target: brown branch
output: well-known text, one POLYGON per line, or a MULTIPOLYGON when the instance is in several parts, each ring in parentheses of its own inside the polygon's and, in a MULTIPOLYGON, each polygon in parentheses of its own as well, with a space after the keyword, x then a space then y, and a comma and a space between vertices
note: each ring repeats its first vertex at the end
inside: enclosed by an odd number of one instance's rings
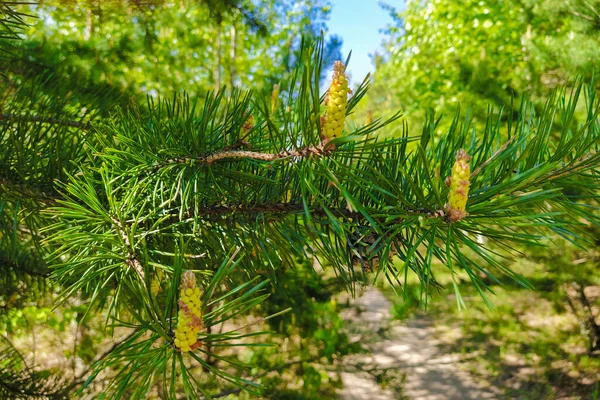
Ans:
POLYGON ((12 121, 35 122, 47 123, 50 124, 78 128, 82 130, 87 130, 92 126, 88 123, 86 123, 70 120, 62 120, 57 118, 51 117, 45 117, 24 115, 12 114, 0 114, 0 121, 7 120, 12 121))
POLYGON ((112 217, 111 219, 117 229, 117 231, 121 237, 126 246, 128 250, 128 254, 127 258, 125 262, 129 267, 133 268, 140 277, 143 283, 145 284, 145 275, 143 267, 141 263, 137 257, 135 251, 130 242, 127 234, 122 224, 116 217, 112 217))
POLYGON ((57 198, 51 194, 47 192, 34 188, 29 185, 25 183, 16 183, 4 178, 0 178, 0 188, 1 188, 7 191, 11 191, 18 192, 18 196, 19 195, 23 197, 28 197, 41 202, 51 205, 56 203, 57 198))
POLYGON ((213 163, 215 161, 223 159, 248 158, 268 161, 272 161, 290 158, 293 157, 308 157, 312 155, 321 156, 328 154, 330 150, 325 148, 322 144, 318 146, 310 146, 290 151, 286 150, 283 150, 278 153, 264 153, 240 150, 233 150, 214 153, 205 158, 203 161, 209 164, 213 163))
MULTIPOLYGON (((250 205, 227 205, 209 206, 197 209, 197 213, 200 218, 207 217, 213 217, 230 216, 244 214, 248 215, 265 214, 300 214, 305 212, 305 208, 303 204, 299 203, 272 203, 274 204, 250 205)), ((319 216, 329 216, 330 214, 336 217, 344 217, 354 219, 362 219, 365 217, 359 212, 342 207, 325 209, 320 207, 309 208, 309 214, 319 216)), ((445 218, 446 214, 443 210, 413 209, 404 209, 410 215, 421 215, 425 218, 445 218)), ((185 215, 187 219, 193 217, 193 211, 188 211, 185 215)))
POLYGON ((219 160, 244 159, 250 159, 266 161, 274 161, 283 160, 291 158, 303 158, 313 156, 319 157, 329 155, 334 149, 333 145, 327 145, 327 141, 325 141, 316 146, 308 146, 292 150, 282 150, 277 153, 264 153, 255 151, 226 149, 209 154, 205 156, 173 158, 169 159, 164 163, 160 164, 161 166, 173 163, 187 164, 188 163, 201 163, 209 165, 219 160))
MULTIPOLYGON (((179 214, 172 214, 167 221, 174 222, 188 223, 194 220, 194 212, 198 219, 206 221, 217 221, 222 218, 238 218, 242 216, 252 217, 258 215, 265 215, 265 222, 280 222, 289 215, 302 214, 306 211, 303 204, 293 203, 276 203, 272 204, 251 206, 244 205, 216 206, 209 206, 188 211, 184 215, 182 220, 179 214)), ((365 217, 362 213, 351 210, 342 207, 325 209, 320 207, 309 208, 310 216, 325 217, 332 215, 335 217, 341 217, 358 221, 364 221, 365 217)), ((414 209, 405 209, 408 216, 413 215, 418 215, 430 219, 440 219, 448 221, 446 212, 442 210, 414 209)), ((379 222, 385 222, 387 215, 384 210, 369 214, 373 219, 379 222)), ((405 218, 403 217, 398 217, 397 221, 405 218)))
MULTIPOLYGON (((211 206, 198 209, 198 214, 202 216, 212 216, 216 217, 234 214, 246 214, 250 215, 261 214, 295 214, 302 213, 306 210, 303 204, 295 203, 276 203, 272 204, 268 204, 252 206, 211 206)), ((362 214, 358 212, 349 210, 346 208, 335 208, 327 210, 334 216, 341 216, 349 218, 362 218, 362 214)), ((324 208, 315 208, 310 210, 311 214, 323 216, 329 215, 324 208)), ((189 212, 187 217, 191 217, 191 212, 189 212)))
POLYGON ((572 164, 568 164, 550 172, 546 178, 548 180, 553 180, 561 178, 570 175, 574 174, 579 171, 591 168, 586 163, 587 160, 597 154, 595 151, 591 151, 586 154, 579 158, 578 158, 576 162, 572 164))

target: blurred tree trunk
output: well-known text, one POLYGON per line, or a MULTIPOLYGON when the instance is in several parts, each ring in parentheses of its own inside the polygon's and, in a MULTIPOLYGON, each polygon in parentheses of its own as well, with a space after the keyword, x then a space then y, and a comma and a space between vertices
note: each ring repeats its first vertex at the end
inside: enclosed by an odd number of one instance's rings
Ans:
POLYGON ((231 89, 232 91, 235 85, 235 70, 236 48, 236 29, 234 24, 231 29, 231 41, 230 62, 229 67, 230 83, 231 89))
POLYGON ((596 323, 596 319, 589 299, 585 293, 585 287, 577 282, 572 282, 571 284, 572 290, 567 290, 567 299, 571 309, 580 321, 582 327, 582 331, 588 336, 589 342, 589 353, 600 351, 600 326, 596 323), (578 304, 578 307, 574 303, 574 298, 578 304))
POLYGON ((221 86, 221 53, 222 49, 221 40, 221 20, 219 19, 217 23, 216 42, 216 65, 214 73, 215 83, 215 90, 218 91, 221 86))

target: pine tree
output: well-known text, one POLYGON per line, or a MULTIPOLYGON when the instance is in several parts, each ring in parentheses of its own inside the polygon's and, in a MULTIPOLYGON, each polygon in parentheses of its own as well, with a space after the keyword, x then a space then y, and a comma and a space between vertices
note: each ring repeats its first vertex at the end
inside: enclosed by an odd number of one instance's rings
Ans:
MULTIPOLYGON (((243 345, 258 348, 269 344, 268 324, 289 310, 273 299, 288 290, 279 279, 301 262, 313 257, 350 289, 383 278, 401 290, 410 272, 421 280, 424 297, 436 287, 434 259, 454 273, 465 271, 485 302, 491 305, 489 282, 503 275, 530 287, 528 282, 504 266, 522 244, 535 245, 550 231, 585 246, 585 225, 600 223, 597 212, 600 132, 600 103, 593 85, 578 84, 554 93, 539 116, 526 100, 517 110, 490 111, 484 131, 473 130, 469 117, 457 112, 446 135, 433 138, 440 119, 430 112, 419 137, 410 136, 400 113, 359 126, 346 120, 369 89, 367 79, 351 95, 346 91, 343 62, 338 64, 328 93, 319 93, 324 42, 304 43, 296 69, 271 92, 217 91, 200 98, 184 94, 121 107, 107 114, 99 105, 111 101, 110 92, 94 93, 87 104, 41 79, 6 76, 1 97, 0 135, 2 299, 23 282, 34 297, 29 281, 49 282, 61 288, 61 302, 76 297, 88 302, 88 313, 107 313, 107 330, 127 333, 97 359, 90 373, 46 391, 47 398, 87 388, 101 375, 108 375, 104 398, 145 398, 158 387, 161 397, 213 398, 238 390, 261 393, 260 378, 270 371, 253 371, 236 356, 235 349, 243 345), (588 114, 583 124, 573 122, 575 107, 584 104, 588 114), (212 390, 214 377, 232 387, 224 392, 212 390), (250 325, 240 324, 243 316, 253 316, 250 325), (516 121, 502 116, 518 114, 516 121)), ((20 357, 16 351, 0 375, 0 389, 16 397, 34 397, 39 393, 13 392, 6 382, 20 374, 40 386, 27 370, 14 361, 20 357)), ((2 5, 5 36, 22 22, 9 6, 2 5)), ((457 290, 458 307, 465 306, 457 290)))

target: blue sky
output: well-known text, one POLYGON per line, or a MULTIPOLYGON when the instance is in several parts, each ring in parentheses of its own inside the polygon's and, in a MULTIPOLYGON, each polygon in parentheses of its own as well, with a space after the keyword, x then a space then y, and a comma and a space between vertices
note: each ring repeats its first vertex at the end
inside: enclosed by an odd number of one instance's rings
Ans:
MULTIPOLYGON (((348 70, 352 85, 361 82, 368 72, 373 72, 374 68, 370 57, 376 50, 380 48, 385 35, 380 31, 393 21, 387 12, 381 8, 378 0, 332 0, 332 7, 330 19, 328 23, 329 33, 341 36, 343 40, 342 52, 344 59, 352 49, 352 56, 348 70)), ((387 3, 399 8, 403 2, 399 0, 387 0, 387 3)))

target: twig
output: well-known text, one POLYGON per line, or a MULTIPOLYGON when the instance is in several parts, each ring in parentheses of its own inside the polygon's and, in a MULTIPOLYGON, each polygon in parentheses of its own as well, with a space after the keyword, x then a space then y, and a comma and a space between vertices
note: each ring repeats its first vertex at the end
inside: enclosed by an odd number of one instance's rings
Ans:
POLYGON ((86 123, 70 120, 62 120, 57 118, 51 117, 45 117, 25 115, 11 114, 0 114, 0 121, 6 120, 10 120, 28 122, 38 122, 51 124, 63 126, 72 127, 78 128, 82 130, 87 130, 92 126, 88 123, 86 123))
POLYGON ((0 178, 0 186, 4 189, 9 189, 19 193, 22 197, 29 197, 42 202, 49 204, 53 204, 56 202, 57 198, 52 195, 40 190, 29 187, 29 185, 25 183, 19 182, 12 182, 8 179, 4 178, 0 178))
POLYGON ((596 19, 587 15, 579 13, 580 12, 574 11, 569 12, 574 16, 582 18, 591 22, 596 22, 596 19))
POLYGON ((595 151, 590 151, 581 157, 577 159, 576 163, 568 164, 563 166, 558 169, 551 171, 548 175, 546 179, 551 180, 557 179, 574 173, 583 169, 590 168, 586 165, 586 161, 597 154, 595 151))
POLYGON ((97 363, 101 361, 105 358, 109 356, 117 347, 137 334, 139 330, 135 328, 135 330, 125 337, 119 341, 112 344, 112 346, 94 360, 85 370, 78 374, 72 382, 65 388, 64 387, 64 392, 67 393, 73 389, 76 386, 84 382, 85 377, 92 369, 97 363))
MULTIPOLYGON (((303 204, 295 203, 275 203, 252 206, 244 205, 222 206, 224 205, 214 206, 210 206, 198 209, 197 211, 199 215, 208 217, 212 216, 216 217, 223 216, 230 214, 246 214, 250 215, 259 214, 289 214, 302 213, 306 210, 303 204)), ((334 208, 327 211, 335 216, 342 216, 355 219, 362 218, 362 214, 355 211, 351 211, 346 208, 334 208)), ((309 211, 315 215, 325 216, 329 214, 322 208, 314 208, 309 211)), ((186 216, 191 217, 193 211, 189 211, 186 216)))
POLYGON ((215 152, 204 156, 173 158, 167 160, 166 162, 158 165, 162 166, 174 163, 185 164, 192 163, 211 164, 219 160, 232 159, 250 159, 266 161, 274 161, 292 158, 301 158, 313 156, 325 156, 329 154, 333 151, 334 147, 323 142, 317 146, 308 146, 292 150, 282 150, 277 153, 264 153, 255 151, 241 150, 233 150, 227 149, 215 152))
POLYGON ((128 256, 126 260, 126 264, 135 270, 140 277, 143 283, 145 284, 145 275, 143 267, 141 263, 137 257, 133 248, 129 240, 128 236, 123 227, 120 221, 115 217, 111 217, 112 221, 116 227, 118 232, 126 246, 128 250, 128 256))
POLYGON ((489 158, 485 161, 479 166, 471 173, 471 179, 474 177, 486 166, 496 157, 508 147, 514 140, 516 136, 513 136, 503 145, 489 158))
POLYGON ((310 146, 291 151, 283 150, 278 153, 263 153, 251 151, 239 150, 234 150, 218 152, 211 154, 204 159, 204 162, 210 164, 218 160, 224 159, 247 158, 270 161, 295 157, 307 157, 312 155, 321 156, 329 153, 329 150, 324 148, 321 144, 320 146, 310 146))

